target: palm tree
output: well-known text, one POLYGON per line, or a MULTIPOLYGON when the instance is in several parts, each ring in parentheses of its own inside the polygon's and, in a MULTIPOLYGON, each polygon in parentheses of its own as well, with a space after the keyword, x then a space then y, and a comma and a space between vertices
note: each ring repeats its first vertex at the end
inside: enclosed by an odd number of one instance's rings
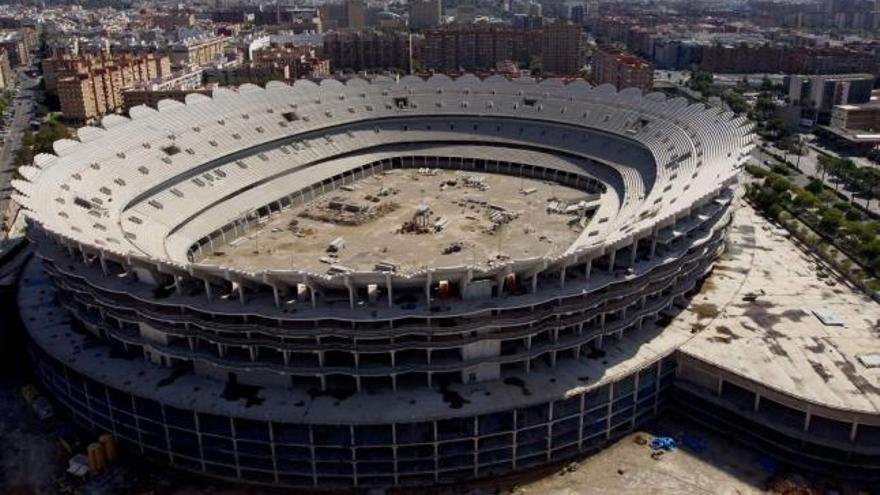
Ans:
POLYGON ((863 171, 861 184, 863 192, 867 196, 865 206, 866 210, 870 211, 870 205, 871 201, 876 195, 878 186, 880 186, 880 171, 874 168, 864 167, 861 170, 863 171))
POLYGON ((826 178, 826 174, 829 170, 830 162, 829 158, 825 155, 818 155, 817 166, 817 172, 821 173, 822 175, 821 179, 824 184, 826 178))

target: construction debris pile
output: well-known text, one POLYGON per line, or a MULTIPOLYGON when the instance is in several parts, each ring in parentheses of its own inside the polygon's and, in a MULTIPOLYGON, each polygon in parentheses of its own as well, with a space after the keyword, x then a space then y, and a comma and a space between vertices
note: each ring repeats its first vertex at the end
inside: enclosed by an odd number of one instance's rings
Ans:
MULTIPOLYGON (((489 226, 482 229, 484 233, 492 235, 505 225, 510 223, 520 217, 520 212, 510 210, 498 205, 490 203, 484 200, 470 198, 466 198, 455 203, 464 209, 474 211, 481 211, 490 222, 489 226)), ((467 219, 476 220, 476 217, 470 216, 466 216, 467 219)))
POLYGON ((314 229, 310 227, 305 227, 299 224, 299 220, 294 218, 288 222, 287 226, 287 230, 294 235, 301 238, 310 236, 314 234, 314 229))
POLYGON ((575 215, 581 215, 591 208, 595 208, 596 204, 592 204, 586 200, 568 200, 556 198, 555 197, 548 200, 546 210, 548 214, 575 215))
POLYGON ((300 217, 322 222, 339 225, 358 226, 377 219, 397 209, 399 205, 393 201, 381 202, 375 205, 367 205, 348 201, 341 197, 337 196, 331 198, 318 201, 299 214, 300 217))
POLYGON ((489 185, 485 181, 485 177, 481 176, 472 175, 464 177, 463 182, 464 186, 476 189, 480 191, 486 191, 489 189, 489 185))
POLYGON ((418 205, 416 210, 412 217, 404 222, 397 230, 397 234, 412 234, 419 235, 438 232, 442 230, 447 223, 447 220, 438 216, 434 217, 430 208, 427 204, 422 203, 418 205))

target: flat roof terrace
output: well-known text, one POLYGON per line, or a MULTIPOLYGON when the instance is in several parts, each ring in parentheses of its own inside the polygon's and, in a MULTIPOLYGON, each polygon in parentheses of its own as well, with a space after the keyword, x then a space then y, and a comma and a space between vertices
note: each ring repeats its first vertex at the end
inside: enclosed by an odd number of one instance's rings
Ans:
POLYGON ((768 390, 816 406, 874 415, 880 412, 880 366, 865 364, 880 359, 880 341, 877 337, 880 324, 880 305, 859 291, 845 284, 813 257, 794 244, 785 231, 775 227, 759 216, 750 206, 742 204, 736 211, 728 241, 728 249, 688 308, 669 325, 678 329, 690 329, 696 334, 680 350, 686 355, 727 372, 725 379, 743 378, 768 390))
POLYGON ((561 254, 577 239, 599 205, 599 195, 554 183, 503 175, 434 169, 397 169, 383 172, 342 187, 275 216, 224 246, 218 246, 200 262, 255 270, 296 268, 317 273, 352 270, 357 271, 383 270, 407 273, 426 267, 488 266, 497 261, 534 258, 561 254))

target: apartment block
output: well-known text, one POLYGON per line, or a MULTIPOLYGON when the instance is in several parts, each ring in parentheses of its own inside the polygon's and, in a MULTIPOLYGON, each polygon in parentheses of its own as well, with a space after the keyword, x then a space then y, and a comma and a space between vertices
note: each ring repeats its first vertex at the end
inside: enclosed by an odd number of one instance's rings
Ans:
POLYGON ((527 59, 529 55, 541 52, 543 39, 540 31, 527 31, 481 23, 470 25, 451 25, 429 31, 425 33, 424 61, 427 68, 442 71, 449 71, 483 69, 494 69, 500 61, 519 60, 527 59))
POLYGON ((654 69, 653 64, 617 48, 611 47, 602 47, 595 52, 592 67, 592 79, 595 85, 612 84, 619 90, 630 87, 636 87, 645 92, 650 92, 653 87, 653 79, 654 69))
POLYGON ((165 79, 171 76, 170 62, 169 58, 150 54, 137 56, 127 55, 112 57, 63 57, 44 61, 44 68, 50 68, 47 88, 54 89, 58 94, 63 115, 70 121, 89 122, 103 115, 121 110, 124 105, 123 92, 137 84, 165 79))
POLYGON ((834 105, 841 105, 866 103, 870 100, 875 78, 872 74, 856 74, 822 75, 815 76, 797 75, 786 77, 785 83, 791 103, 823 112, 830 112, 834 105))
POLYGON ((416 0, 409 3, 409 28, 418 29, 432 28, 437 26, 441 23, 442 17, 442 0, 416 0))
POLYGON ((542 70, 544 74, 553 75, 569 75, 576 74, 583 66, 580 54, 582 31, 580 26, 562 21, 544 26, 542 34, 542 70))
POLYGON ((0 48, 4 49, 7 53, 10 66, 13 68, 30 64, 30 59, 29 44, 27 38, 22 32, 16 31, 9 31, 0 34, 0 48))
POLYGON ((224 53, 226 38, 221 36, 216 37, 200 38, 188 39, 171 47, 170 56, 171 65, 178 68, 184 68, 196 66, 205 66, 211 64, 215 57, 224 53))
POLYGON ((0 48, 0 90, 4 90, 13 86, 13 73, 9 61, 8 55, 6 51, 0 48))
POLYGON ((408 70, 410 65, 410 46, 409 34, 402 32, 393 33, 371 30, 364 31, 336 31, 325 34, 323 41, 323 49, 324 57, 328 59, 332 70, 351 70, 355 71, 393 69, 408 70))

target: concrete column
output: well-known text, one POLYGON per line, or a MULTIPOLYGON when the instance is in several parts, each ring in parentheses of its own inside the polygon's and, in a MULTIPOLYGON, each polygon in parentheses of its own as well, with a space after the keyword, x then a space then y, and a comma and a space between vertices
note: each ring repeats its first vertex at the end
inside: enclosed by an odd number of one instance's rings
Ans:
POLYGON ((276 286, 272 285, 274 303, 276 308, 280 308, 281 307, 279 290, 276 286))
POLYGON ((613 273, 614 269, 614 265, 616 260, 616 255, 617 249, 615 248, 609 255, 609 262, 608 271, 609 273, 613 273))
POLYGON ((99 252, 99 259, 102 271, 105 276, 108 275, 108 267, 106 261, 104 257, 103 252, 99 252))
POLYGON ((182 292, 180 281, 181 277, 177 275, 174 275, 173 277, 175 289, 175 293, 180 296, 182 292))
POLYGON ((243 284, 239 283, 238 285, 238 289, 240 304, 244 305, 246 302, 246 298, 245 289, 243 284))
POLYGON ((663 360, 658 360, 656 366, 656 377, 654 395, 654 402, 653 411, 656 416, 659 408, 659 397, 661 385, 661 361, 663 360))
POLYGON ((560 272, 560 288, 564 288, 565 286, 566 270, 566 266, 563 266, 560 272))
POLYGON ((637 372, 633 374, 634 380, 633 403, 633 414, 631 420, 631 428, 634 428, 638 411, 635 409, 638 407, 639 395, 640 374, 641 373, 637 372))
POLYGON ((855 442, 857 436, 858 430, 858 420, 854 419, 853 422, 851 429, 850 436, 850 440, 851 442, 855 442))
POLYGON ((630 267, 634 267, 634 266, 636 262, 637 254, 638 240, 634 240, 631 250, 630 261, 629 263, 630 267))
POLYGON ((614 388, 615 383, 613 382, 609 384, 608 398, 609 398, 606 415, 606 429, 605 433, 606 439, 610 439, 611 424, 612 412, 613 408, 614 396, 614 388))
POLYGON ((393 288, 391 280, 391 275, 386 273, 385 278, 387 295, 388 307, 391 308, 393 307, 393 288))
POLYGON ((538 272, 535 272, 532 276, 532 288, 531 293, 537 293, 538 277, 538 272))
POLYGON ((652 257, 654 256, 656 252, 657 241, 656 232, 652 237, 651 241, 650 256, 652 257))
POLYGON ((760 404, 760 399, 761 397, 759 393, 755 393, 755 398, 753 406, 753 411, 757 412, 759 410, 760 404))
POLYGON ((716 395, 721 398, 723 391, 723 386, 724 382, 723 378, 719 376, 717 381, 716 390, 716 395))
POLYGON ((355 305, 356 293, 353 286, 351 285, 350 278, 346 275, 344 279, 344 283, 348 289, 349 295, 350 309, 354 309, 355 305))
POLYGON ((590 279, 592 267, 592 258, 590 258, 589 260, 588 258, 585 268, 585 279, 588 280, 590 279))
POLYGON ((208 280, 204 280, 204 285, 208 301, 212 301, 212 288, 210 283, 208 280))
POLYGON ((313 287, 309 286, 307 286, 310 294, 312 310, 316 308, 316 295, 313 287))
POLYGON ((426 302, 429 306, 431 302, 430 291, 430 290, 432 282, 432 277, 433 273, 434 272, 428 271, 426 275, 425 290, 426 302))
POLYGON ((808 404, 806 411, 805 412, 805 419, 803 429, 804 432, 810 431, 809 430, 811 422, 811 408, 808 404))

